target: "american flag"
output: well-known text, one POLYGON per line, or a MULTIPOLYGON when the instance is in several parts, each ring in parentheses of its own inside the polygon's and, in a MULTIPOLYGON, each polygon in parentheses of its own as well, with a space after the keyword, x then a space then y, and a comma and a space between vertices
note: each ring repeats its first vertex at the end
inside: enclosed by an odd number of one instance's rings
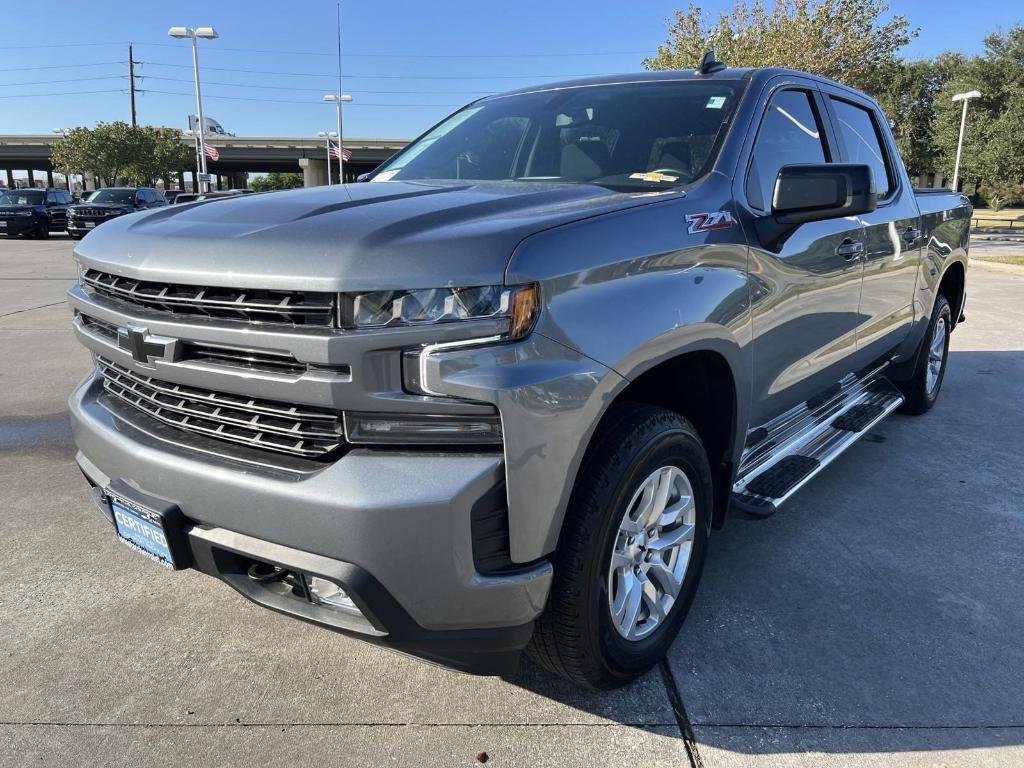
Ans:
POLYGON ((331 157, 338 158, 340 154, 342 160, 349 161, 352 155, 351 151, 347 148, 341 147, 339 151, 339 145, 331 140, 330 142, 329 153, 331 157))
POLYGON ((219 152, 215 147, 208 144, 204 143, 204 151, 207 157, 214 161, 219 161, 219 152))

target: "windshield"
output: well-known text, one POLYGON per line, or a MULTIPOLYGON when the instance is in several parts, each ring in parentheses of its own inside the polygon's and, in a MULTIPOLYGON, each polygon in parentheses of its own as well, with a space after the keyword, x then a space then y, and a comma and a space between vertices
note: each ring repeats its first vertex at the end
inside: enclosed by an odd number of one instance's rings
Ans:
POLYGON ((687 184, 709 171, 743 84, 736 81, 667 81, 576 87, 487 99, 458 111, 412 144, 375 173, 370 181, 422 179, 463 179, 594 183, 617 188, 660 187, 687 184))
POLYGON ((89 196, 86 202, 95 203, 104 203, 133 204, 135 197, 135 190, 111 189, 102 189, 92 192, 89 196))
POLYGON ((43 205, 45 198, 45 193, 41 190, 23 190, 11 189, 0 192, 0 204, 5 205, 43 205))

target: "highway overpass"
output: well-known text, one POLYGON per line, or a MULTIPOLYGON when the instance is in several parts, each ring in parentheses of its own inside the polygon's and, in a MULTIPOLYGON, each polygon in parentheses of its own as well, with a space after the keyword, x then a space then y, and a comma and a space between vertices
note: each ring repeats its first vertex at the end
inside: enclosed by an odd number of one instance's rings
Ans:
MULTIPOLYGON (((315 137, 236 137, 208 136, 206 142, 217 148, 220 156, 217 162, 208 159, 208 172, 217 176, 215 184, 228 188, 244 185, 244 174, 262 172, 303 172, 307 186, 327 184, 327 160, 325 140, 315 137)), ((55 134, 26 134, 22 135, 0 135, 0 169, 9 187, 14 185, 14 171, 27 171, 32 179, 44 175, 52 186, 51 146, 61 137, 55 134)), ((407 144, 406 139, 346 138, 344 144, 352 153, 352 159, 344 164, 346 180, 351 182, 359 174, 371 170, 407 144)), ((186 181, 195 182, 195 170, 190 170, 169 181, 175 186, 186 186, 186 181)), ((182 137, 182 142, 194 147, 192 138, 182 137)), ((337 163, 334 159, 331 172, 336 175, 337 163)), ((88 180, 87 187, 92 188, 96 180, 88 180)))

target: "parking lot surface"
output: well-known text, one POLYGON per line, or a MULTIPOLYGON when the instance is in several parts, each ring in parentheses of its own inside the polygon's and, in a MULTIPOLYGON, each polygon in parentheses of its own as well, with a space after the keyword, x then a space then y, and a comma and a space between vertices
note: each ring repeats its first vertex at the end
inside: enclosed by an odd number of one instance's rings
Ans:
POLYGON ((474 678, 436 668, 260 609, 220 583, 192 572, 167 573, 122 546, 90 503, 74 460, 64 401, 91 362, 72 337, 63 292, 76 275, 69 240, 0 240, 0 689, 0 765, 338 765, 469 766, 485 751, 488 766, 1018 766, 1024 764, 1024 394, 1024 273, 976 268, 969 275, 968 322, 956 331, 940 404, 924 418, 896 416, 885 421, 768 521, 735 516, 713 538, 705 581, 668 662, 632 686, 608 694, 580 691, 525 663, 511 679, 474 678))

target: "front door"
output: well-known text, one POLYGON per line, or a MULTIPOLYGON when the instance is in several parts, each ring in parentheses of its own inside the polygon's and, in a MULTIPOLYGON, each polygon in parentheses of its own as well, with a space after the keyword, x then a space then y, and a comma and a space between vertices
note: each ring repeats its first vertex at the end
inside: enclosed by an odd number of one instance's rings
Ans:
MULTIPOLYGON (((864 226, 856 217, 804 223, 777 250, 769 250, 757 241, 751 225, 746 227, 751 243, 749 265, 752 315, 753 357, 751 404, 751 425, 759 425, 824 391, 850 371, 857 344, 864 236, 864 226)), ((755 140, 740 199, 743 217, 750 225, 756 217, 770 215, 776 177, 783 165, 839 161, 819 91, 812 84, 801 88, 787 83, 771 95, 755 140)))

